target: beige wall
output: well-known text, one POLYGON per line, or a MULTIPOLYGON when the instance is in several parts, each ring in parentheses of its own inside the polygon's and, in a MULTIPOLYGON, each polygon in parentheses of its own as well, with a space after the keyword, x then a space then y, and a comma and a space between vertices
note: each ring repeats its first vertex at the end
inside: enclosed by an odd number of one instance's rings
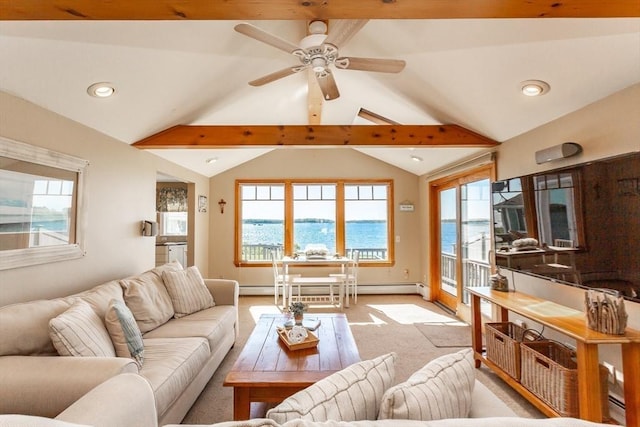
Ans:
MULTIPOLYGON (((0 271, 0 305, 27 300, 67 295, 110 280, 141 272, 155 266, 155 239, 140 236, 140 221, 144 219, 155 220, 155 198, 156 172, 160 171, 187 181, 194 182, 199 194, 208 194, 208 179, 148 153, 139 150, 18 98, 0 92, 0 136, 83 158, 89 161, 86 180, 88 213, 86 239, 86 256, 79 259, 0 271)), ((195 250, 196 264, 206 275, 208 252, 208 214, 198 213, 196 217, 195 250)))
POLYGON ((418 177, 414 175, 354 150, 341 148, 321 149, 286 149, 274 150, 258 158, 212 178, 210 186, 212 240, 210 250, 210 272, 213 277, 221 277, 239 280, 243 286, 273 285, 272 269, 268 268, 253 267, 235 268, 234 259, 235 179, 299 178, 392 179, 394 183, 395 236, 400 236, 400 243, 395 243, 396 265, 391 267, 362 267, 359 272, 359 283, 364 284, 384 284, 415 283, 420 280, 420 235, 416 231, 420 228, 418 201, 418 177), (399 212, 398 203, 405 200, 414 201, 417 209, 413 212, 399 212), (223 197, 227 202, 224 214, 220 214, 217 203, 223 197), (409 269, 409 278, 404 278, 403 269, 409 269))
MULTIPOLYGON (((582 109, 506 142, 499 149, 497 168, 499 180, 571 165, 624 153, 640 151, 640 85, 635 85, 582 109), (541 165, 535 165, 534 151, 568 141, 576 142, 582 145, 583 151, 579 156, 541 165)), ((584 291, 574 287, 556 284, 549 281, 521 274, 514 274, 514 278, 519 290, 578 309, 583 310, 584 291)), ((601 345, 599 349, 601 360, 606 360, 621 370, 621 358, 619 346, 607 346, 601 345)), ((640 329, 640 304, 627 301, 625 305, 629 316, 628 325, 636 329, 640 329)))

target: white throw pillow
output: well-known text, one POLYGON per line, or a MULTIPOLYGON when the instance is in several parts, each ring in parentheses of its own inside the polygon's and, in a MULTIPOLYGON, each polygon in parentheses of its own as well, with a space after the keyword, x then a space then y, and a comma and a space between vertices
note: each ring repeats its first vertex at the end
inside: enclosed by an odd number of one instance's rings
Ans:
POLYGON ((163 280, 172 302, 176 318, 180 318, 192 313, 214 306, 215 302, 202 277, 197 267, 193 266, 181 271, 164 271, 162 274, 163 280))
POLYGON ((396 353, 390 353, 371 360, 359 362, 329 376, 287 398, 280 404, 267 412, 267 417, 281 424, 293 419, 299 419, 315 421, 338 420, 346 421, 367 420, 375 420, 378 413, 380 401, 386 389, 394 383, 396 353))
POLYGON ((50 336, 55 348, 60 356, 116 357, 115 351, 108 333, 102 321, 88 304, 84 300, 79 300, 63 313, 50 320, 49 325, 50 336))
POLYGON ((142 334, 131 311, 122 300, 112 299, 110 302, 105 315, 105 321, 106 327, 111 337, 115 350, 117 356, 134 359, 140 368, 142 367, 144 356, 144 348, 142 334))
POLYGON ((426 421, 447 418, 467 418, 471 408, 471 396, 475 382, 475 366, 473 354, 473 350, 469 348, 434 359, 414 374, 405 382, 388 389, 383 396, 378 419, 405 419, 426 421))
POLYGON ((168 270, 181 270, 182 268, 179 263, 171 263, 153 269, 139 275, 120 280, 120 285, 123 290, 124 301, 133 314, 142 333, 145 333, 165 323, 174 316, 174 311, 171 299, 163 282, 162 276, 162 272, 168 270))

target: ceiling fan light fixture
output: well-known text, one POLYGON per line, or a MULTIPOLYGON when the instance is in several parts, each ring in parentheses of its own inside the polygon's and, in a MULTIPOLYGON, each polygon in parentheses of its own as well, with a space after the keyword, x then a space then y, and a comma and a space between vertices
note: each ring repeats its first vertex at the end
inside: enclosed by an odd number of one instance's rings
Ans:
POLYGON ((326 34, 328 29, 327 25, 324 21, 320 20, 310 21, 308 28, 309 29, 309 33, 314 34, 326 34))
POLYGON ((87 88, 87 93, 91 96, 99 98, 106 98, 112 96, 115 92, 115 87, 111 83, 105 82, 99 82, 91 85, 87 88))
POLYGON ((550 91, 550 87, 548 83, 540 80, 528 80, 521 82, 521 90, 523 95, 532 97, 536 96, 540 96, 545 94, 550 91))
POLYGON ((313 71, 317 73, 321 73, 325 71, 326 64, 326 60, 322 57, 312 58, 311 64, 313 71))

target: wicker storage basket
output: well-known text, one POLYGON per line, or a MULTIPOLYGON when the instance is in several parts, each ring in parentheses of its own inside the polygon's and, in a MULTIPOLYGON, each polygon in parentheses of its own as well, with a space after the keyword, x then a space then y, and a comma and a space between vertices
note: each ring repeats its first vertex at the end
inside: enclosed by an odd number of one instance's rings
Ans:
POLYGON ((520 370, 521 366, 520 357, 520 341, 522 341, 525 330, 521 327, 511 322, 503 322, 499 323, 485 323, 486 355, 487 359, 494 363, 514 379, 520 380, 520 370))
MULTIPOLYGON (((564 417, 579 417, 577 366, 574 351, 554 341, 521 342, 521 384, 564 417)), ((608 390, 608 370, 600 364, 601 399, 603 419, 609 419, 608 390)))

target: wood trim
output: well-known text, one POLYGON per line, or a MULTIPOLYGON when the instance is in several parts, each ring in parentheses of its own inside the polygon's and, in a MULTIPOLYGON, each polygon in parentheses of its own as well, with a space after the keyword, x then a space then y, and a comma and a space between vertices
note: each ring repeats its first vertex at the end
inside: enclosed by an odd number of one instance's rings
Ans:
POLYGON ((458 19, 481 18, 579 18, 640 17, 640 2, 625 0, 594 1, 590 0, 565 0, 561 2, 553 2, 546 0, 482 0, 405 0, 401 1, 377 0, 306 1, 292 0, 236 0, 222 1, 200 0, 136 0, 42 0, 35 2, 0 0, 0 20, 204 20, 249 19, 262 20, 285 19, 297 20, 346 18, 351 19, 458 19))
POLYGON ((178 125, 134 143, 133 146, 142 149, 192 149, 230 147, 297 146, 340 146, 349 147, 353 146, 422 147, 436 146, 443 147, 495 147, 498 142, 457 125, 403 125, 399 126, 387 125, 372 126, 368 125, 244 125, 234 126, 178 125))
MULTIPOLYGON (((430 220, 429 229, 429 281, 432 300, 438 300, 457 312, 462 302, 462 263, 460 258, 461 236, 458 232, 456 245, 457 251, 456 276, 461 279, 457 282, 458 296, 454 297, 440 290, 440 253, 438 249, 440 240, 440 207, 438 195, 440 191, 455 188, 457 192, 456 213, 456 220, 457 228, 460 229, 461 211, 459 200, 461 186, 468 183, 487 178, 492 182, 496 180, 496 172, 495 161, 491 163, 477 166, 460 172, 431 181, 429 185, 429 202, 430 209, 429 216, 430 220)), ((491 231, 493 237, 493 227, 491 231)), ((492 218, 492 212, 489 217, 492 218)))

